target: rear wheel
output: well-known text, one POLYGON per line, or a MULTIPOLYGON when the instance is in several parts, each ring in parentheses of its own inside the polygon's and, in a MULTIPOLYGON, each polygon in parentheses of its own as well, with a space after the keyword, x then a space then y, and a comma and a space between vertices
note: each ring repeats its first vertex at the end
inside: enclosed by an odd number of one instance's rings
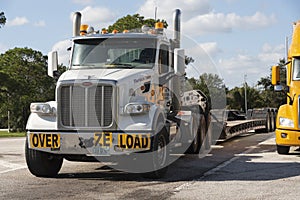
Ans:
POLYGON ((285 155, 287 155, 289 153, 290 147, 291 146, 285 146, 277 145, 277 150, 278 154, 285 155))
POLYGON ((55 177, 58 173, 61 168, 63 162, 63 158, 56 156, 52 154, 40 151, 35 150, 28 147, 28 139, 26 139, 25 150, 25 156, 27 165, 30 172, 34 175, 38 177, 55 177))
MULTIPOLYGON (((205 120, 203 116, 201 114, 200 120, 199 117, 197 115, 193 115, 192 125, 191 132, 192 130, 191 135, 192 142, 193 143, 189 144, 189 148, 186 151, 187 154, 195 154, 199 153, 201 146, 201 142, 203 141, 204 137, 202 133, 201 134, 201 129, 203 125, 203 118, 205 124, 205 120), (200 127, 199 125, 200 123, 200 127)), ((205 135, 205 131, 204 129, 204 133, 205 135)))

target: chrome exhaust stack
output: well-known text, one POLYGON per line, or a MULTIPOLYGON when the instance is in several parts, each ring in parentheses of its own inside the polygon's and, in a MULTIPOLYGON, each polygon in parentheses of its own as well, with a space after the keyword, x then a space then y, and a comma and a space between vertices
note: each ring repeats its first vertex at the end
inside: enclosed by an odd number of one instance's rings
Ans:
POLYGON ((75 12, 73 16, 73 37, 80 36, 80 32, 81 20, 81 13, 79 12, 75 12))
POLYGON ((184 50, 180 48, 181 32, 180 28, 181 29, 180 25, 181 25, 180 21, 181 13, 180 9, 176 9, 174 12, 173 16, 173 20, 174 30, 172 43, 174 56, 173 60, 174 64, 174 71, 175 75, 173 78, 173 87, 172 85, 173 92, 172 105, 173 109, 173 113, 176 115, 181 108, 181 99, 183 92, 185 72, 184 73, 185 68, 184 61, 184 50))
POLYGON ((173 16, 174 30, 173 36, 173 40, 175 44, 175 48, 180 48, 181 32, 181 18, 180 20, 181 16, 181 12, 180 9, 176 9, 174 12, 173 16))

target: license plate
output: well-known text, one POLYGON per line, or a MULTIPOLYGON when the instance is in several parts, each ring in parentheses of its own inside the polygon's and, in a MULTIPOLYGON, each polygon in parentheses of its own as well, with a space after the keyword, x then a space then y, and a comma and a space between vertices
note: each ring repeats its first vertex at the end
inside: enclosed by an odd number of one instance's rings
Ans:
POLYGON ((30 136, 30 147, 33 148, 54 148, 56 149, 60 147, 60 134, 40 133, 31 133, 30 136))
POLYGON ((112 133, 110 132, 98 132, 100 133, 95 133, 94 136, 94 143, 95 147, 111 147, 112 145, 112 133))

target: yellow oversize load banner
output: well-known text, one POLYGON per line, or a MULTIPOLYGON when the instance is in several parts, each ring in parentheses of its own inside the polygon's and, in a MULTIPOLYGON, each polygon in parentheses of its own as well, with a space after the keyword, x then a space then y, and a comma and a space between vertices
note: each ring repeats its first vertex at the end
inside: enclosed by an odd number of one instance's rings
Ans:
POLYGON ((119 134, 118 137, 118 147, 119 147, 123 149, 142 149, 149 150, 150 148, 151 141, 150 136, 150 134, 119 134))
POLYGON ((54 148, 56 149, 60 147, 60 134, 44 133, 31 133, 30 136, 30 147, 33 148, 54 148))
MULTIPOLYGON (((117 139, 118 143, 117 147, 124 149, 140 149, 149 150, 150 148, 151 141, 150 136, 150 134, 118 134, 117 139)), ((106 147, 112 147, 113 139, 112 133, 110 132, 100 132, 94 134, 94 144, 95 146, 106 147)))

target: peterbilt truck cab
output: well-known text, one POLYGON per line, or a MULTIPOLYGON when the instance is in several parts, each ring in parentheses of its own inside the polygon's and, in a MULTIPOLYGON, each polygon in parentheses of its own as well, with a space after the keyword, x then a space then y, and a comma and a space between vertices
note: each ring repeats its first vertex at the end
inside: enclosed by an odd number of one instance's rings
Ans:
MULTIPOLYGON (((158 23, 156 28, 143 26, 140 32, 136 33, 128 31, 111 33, 96 31, 91 27, 81 25, 81 14, 77 12, 74 15, 72 44, 69 69, 59 77, 56 88, 56 97, 55 101, 31 104, 31 114, 27 122, 26 158, 27 164, 31 173, 37 176, 55 176, 59 171, 64 159, 75 161, 94 160, 101 160, 109 157, 111 161, 121 157, 133 155, 134 159, 129 161, 140 160, 128 171, 146 174, 152 177, 160 178, 165 173, 171 161, 169 154, 172 149, 179 146, 184 147, 184 152, 198 153, 206 134, 206 125, 201 106, 196 103, 182 106, 182 98, 184 93, 185 71, 185 59, 184 50, 180 48, 180 10, 176 10, 174 14, 174 38, 169 40, 164 32, 162 23, 158 23)), ((58 59, 57 52, 49 52, 48 57, 48 75, 53 77, 57 75, 58 59)))

